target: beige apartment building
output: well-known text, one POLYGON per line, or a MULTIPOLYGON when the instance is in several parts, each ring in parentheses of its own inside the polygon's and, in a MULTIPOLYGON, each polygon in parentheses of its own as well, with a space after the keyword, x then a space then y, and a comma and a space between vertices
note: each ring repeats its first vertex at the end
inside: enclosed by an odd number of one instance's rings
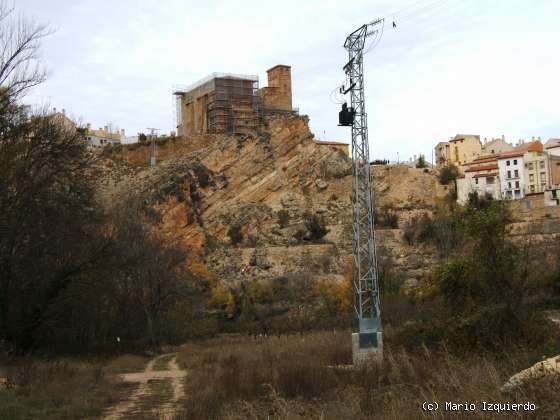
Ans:
POLYGON ((482 154, 482 146, 479 135, 461 134, 457 134, 447 142, 441 142, 436 145, 435 152, 436 166, 439 168, 452 164, 456 165, 458 167, 472 161, 482 154))
POLYGON ((459 166, 470 162, 482 154, 482 146, 479 135, 457 134, 454 138, 449 141, 450 145, 450 154, 451 162, 459 166))
POLYGON ((500 138, 493 139, 489 141, 485 138, 482 147, 482 155, 491 155, 505 153, 513 150, 515 148, 511 144, 505 141, 505 137, 503 136, 500 138))
POLYGON ((525 186, 525 194, 542 193, 549 187, 551 179, 550 176, 550 160, 548 154, 542 151, 527 151, 524 156, 525 186))
POLYGON ((434 149, 436 167, 441 168, 448 165, 450 162, 450 147, 451 147, 449 142, 438 142, 434 149))

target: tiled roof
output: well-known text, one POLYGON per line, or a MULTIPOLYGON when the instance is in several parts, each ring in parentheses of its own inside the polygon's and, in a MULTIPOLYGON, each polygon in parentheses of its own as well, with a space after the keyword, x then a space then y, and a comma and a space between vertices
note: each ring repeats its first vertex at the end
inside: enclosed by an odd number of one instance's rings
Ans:
POLYGON ((498 176, 498 173, 487 173, 483 174, 477 174, 473 176, 473 178, 490 177, 494 177, 498 176))
POLYGON ((466 169, 465 172, 476 172, 480 171, 493 170, 498 169, 498 166, 496 165, 480 165, 482 166, 477 166, 466 169))

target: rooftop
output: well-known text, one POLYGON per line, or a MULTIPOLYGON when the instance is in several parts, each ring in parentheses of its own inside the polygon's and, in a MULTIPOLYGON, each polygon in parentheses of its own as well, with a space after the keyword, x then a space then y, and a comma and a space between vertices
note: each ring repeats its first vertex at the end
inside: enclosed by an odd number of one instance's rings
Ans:
POLYGON ((269 72, 279 67, 290 68, 291 68, 291 66, 280 64, 278 64, 274 66, 267 70, 267 72, 269 72))
POLYGON ((450 138, 450 142, 460 140, 465 138, 466 137, 475 137, 479 139, 480 139, 480 137, 479 135, 469 134, 456 134, 451 140, 450 138))
POLYGON ((484 174, 478 174, 474 175, 474 178, 494 177, 498 176, 498 173, 486 173, 484 174))
POLYGON ((482 166, 477 166, 468 168, 465 172, 475 172, 480 171, 493 170, 498 169, 498 166, 496 165, 480 165, 482 166))
POLYGON ((259 80, 257 75, 245 75, 229 73, 223 73, 215 72, 205 77, 190 85, 177 85, 173 87, 173 93, 177 96, 195 89, 214 79, 223 78, 243 80, 249 80, 255 82, 259 80))

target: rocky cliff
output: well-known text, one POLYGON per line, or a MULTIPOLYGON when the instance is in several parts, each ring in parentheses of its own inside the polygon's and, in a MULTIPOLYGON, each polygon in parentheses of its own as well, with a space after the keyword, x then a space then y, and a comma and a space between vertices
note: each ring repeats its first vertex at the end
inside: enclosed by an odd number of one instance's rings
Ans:
MULTIPOLYGON (((351 162, 341 150, 315 143, 306 116, 273 118, 262 133, 249 137, 210 135, 171 140, 158 146, 158 166, 147 167, 148 146, 136 145, 106 152, 98 158, 100 196, 106 205, 134 195, 148 208, 153 227, 157 233, 186 246, 190 250, 189 262, 202 261, 223 283, 233 285, 248 279, 263 280, 296 273, 306 273, 316 279, 341 281, 351 250, 351 162), (315 215, 324 220, 329 231, 320 241, 311 241, 299 232, 305 231, 305 216, 315 215), (228 233, 232 226, 239 226, 241 242, 233 246, 228 233)), ((427 245, 410 246, 403 239, 403 226, 418 215, 433 212, 439 201, 448 194, 447 187, 439 185, 435 172, 399 165, 373 167, 376 207, 382 222, 383 214, 392 214, 395 219, 390 225, 380 226, 377 232, 380 264, 393 270, 400 282, 413 284, 437 258, 436 249, 427 245)))

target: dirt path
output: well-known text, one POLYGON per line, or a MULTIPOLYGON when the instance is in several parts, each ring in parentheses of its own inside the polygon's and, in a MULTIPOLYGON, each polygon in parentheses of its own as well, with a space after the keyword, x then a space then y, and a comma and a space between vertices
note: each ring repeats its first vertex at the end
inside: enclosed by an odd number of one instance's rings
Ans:
POLYGON ((169 362, 167 370, 154 370, 155 363, 160 359, 170 355, 161 355, 151 360, 147 365, 143 372, 123 374, 119 375, 124 381, 129 382, 140 383, 135 390, 127 399, 110 408, 104 418, 106 420, 114 420, 127 418, 129 414, 138 411, 139 402, 150 396, 150 392, 149 381, 156 380, 170 380, 172 387, 172 397, 159 407, 151 408, 150 411, 157 414, 158 417, 166 420, 171 420, 176 413, 178 401, 184 396, 183 379, 186 375, 185 371, 180 369, 174 356, 169 362))

